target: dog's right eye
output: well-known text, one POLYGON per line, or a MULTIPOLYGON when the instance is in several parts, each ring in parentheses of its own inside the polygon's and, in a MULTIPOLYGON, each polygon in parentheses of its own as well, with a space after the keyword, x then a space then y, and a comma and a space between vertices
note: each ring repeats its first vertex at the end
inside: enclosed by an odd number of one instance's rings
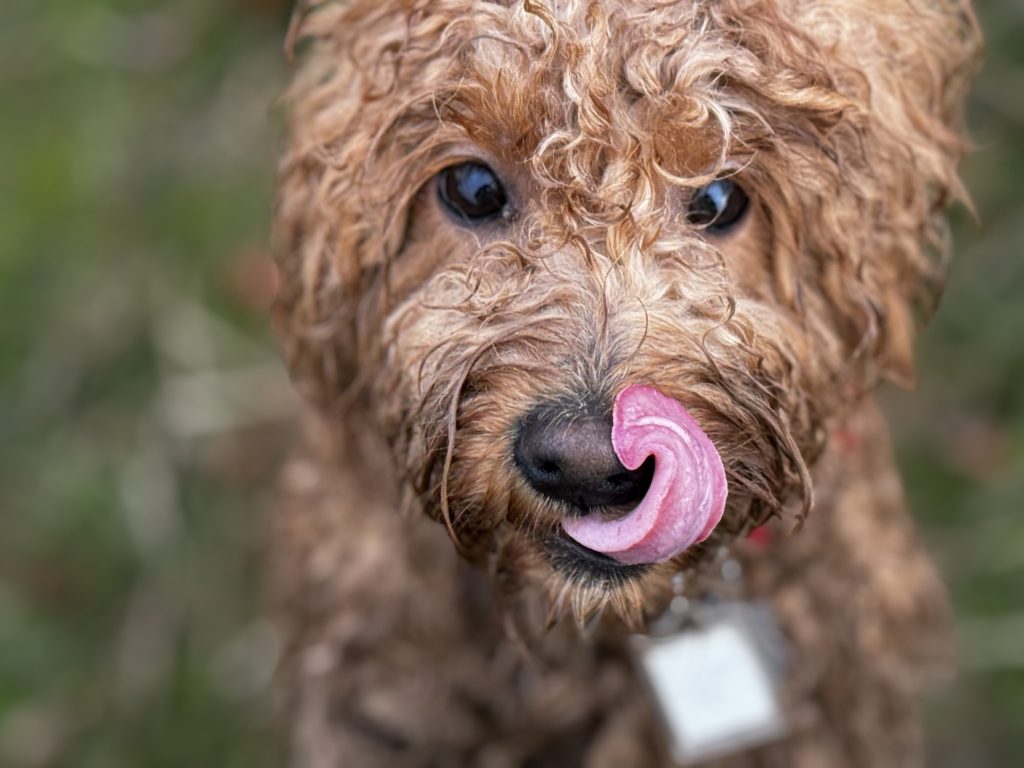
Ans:
POLYGON ((505 214, 508 203, 504 187, 494 172, 488 166, 474 162, 466 162, 443 169, 437 176, 438 195, 441 202, 457 220, 469 224, 476 224, 505 214))
POLYGON ((693 225, 704 228, 712 234, 724 234, 737 225, 743 219, 749 208, 749 198, 745 191, 731 179, 725 178, 715 180, 710 184, 698 190, 690 204, 687 220, 693 225))

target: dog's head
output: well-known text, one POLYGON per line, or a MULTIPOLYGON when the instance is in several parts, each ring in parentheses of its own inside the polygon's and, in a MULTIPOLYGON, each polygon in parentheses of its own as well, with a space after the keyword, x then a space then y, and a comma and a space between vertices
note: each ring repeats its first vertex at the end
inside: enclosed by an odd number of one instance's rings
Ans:
POLYGON ((303 49, 290 97, 290 144, 283 163, 277 216, 282 284, 276 319, 294 377, 328 419, 385 435, 408 498, 445 523, 468 556, 494 553, 572 594, 582 613, 609 602, 625 610, 638 601, 638 582, 662 577, 791 503, 810 504, 810 472, 833 420, 882 377, 909 383, 915 321, 930 311, 943 282, 946 247, 944 208, 960 192, 955 167, 964 147, 958 117, 978 40, 968 0, 690 0, 638 2, 615 0, 313 0, 298 12, 292 36, 303 49), (624 435, 649 416, 667 430, 652 458, 625 462, 624 435), (689 512, 691 533, 681 534, 669 508, 694 485, 711 507, 689 512), (579 543, 608 541, 616 524, 634 539, 653 538, 661 545, 608 544, 609 557, 579 543), (724 469, 729 496, 717 527, 715 480, 724 469), (704 480, 686 479, 685 461, 701 464, 704 480), (589 520, 592 537, 565 534, 582 520, 589 520), (642 525, 631 510, 645 504, 656 509, 642 525), (676 469, 659 480, 659 462, 676 469))

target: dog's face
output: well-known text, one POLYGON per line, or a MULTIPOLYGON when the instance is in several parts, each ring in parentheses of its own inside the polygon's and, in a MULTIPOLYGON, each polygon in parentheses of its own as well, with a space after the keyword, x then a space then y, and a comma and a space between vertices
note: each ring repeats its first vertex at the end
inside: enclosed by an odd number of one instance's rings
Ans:
POLYGON ((941 210, 958 189, 954 168, 962 146, 955 124, 975 42, 969 10, 954 0, 912 5, 899 0, 741 0, 654 2, 559 0, 355 0, 313 4, 297 20, 299 35, 313 40, 293 88, 291 147, 284 163, 278 213, 283 285, 276 318, 296 378, 328 415, 384 434, 409 497, 446 525, 469 556, 492 554, 518 572, 534 574, 584 613, 609 602, 628 613, 645 588, 800 498, 810 504, 810 470, 835 417, 882 376, 908 381, 915 311, 927 311, 942 280, 945 233, 941 210), (610 440, 615 397, 642 384, 682 405, 711 441, 724 466, 729 494, 724 516, 710 538, 656 564, 624 564, 583 547, 564 534, 562 521, 584 515, 623 517, 644 498, 651 481, 651 462, 627 471, 610 440))

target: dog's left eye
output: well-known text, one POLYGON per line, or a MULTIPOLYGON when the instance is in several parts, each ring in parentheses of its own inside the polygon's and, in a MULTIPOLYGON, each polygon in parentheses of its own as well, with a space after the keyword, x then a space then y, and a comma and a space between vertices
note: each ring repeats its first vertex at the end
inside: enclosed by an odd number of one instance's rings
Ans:
POLYGON ((438 195, 443 205, 459 220, 472 225, 504 214, 508 202, 504 187, 496 175, 488 166, 474 162, 466 162, 443 169, 438 175, 438 195))
POLYGON ((749 198, 742 188, 730 179, 718 179, 697 191, 689 205, 687 221, 695 226, 702 227, 713 233, 720 234, 726 232, 735 226, 744 218, 749 206, 749 198))

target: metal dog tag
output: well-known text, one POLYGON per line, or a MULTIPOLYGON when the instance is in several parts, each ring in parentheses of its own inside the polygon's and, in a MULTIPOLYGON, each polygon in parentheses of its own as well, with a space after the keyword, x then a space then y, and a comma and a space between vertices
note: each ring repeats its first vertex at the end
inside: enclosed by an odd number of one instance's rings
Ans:
POLYGON ((674 758, 682 765, 691 765, 775 740, 785 734, 786 726, 776 691, 776 671, 770 667, 772 648, 763 646, 776 643, 777 629, 769 612, 767 616, 767 639, 761 636, 765 625, 765 612, 754 606, 733 604, 699 614, 693 626, 661 638, 635 636, 632 648, 667 729, 674 758))

